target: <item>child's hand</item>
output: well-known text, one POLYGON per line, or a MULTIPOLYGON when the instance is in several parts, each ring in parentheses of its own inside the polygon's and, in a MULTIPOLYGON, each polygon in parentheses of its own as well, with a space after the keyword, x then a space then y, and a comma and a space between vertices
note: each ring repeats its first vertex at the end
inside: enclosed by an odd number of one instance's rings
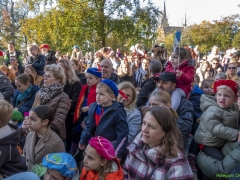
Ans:
POLYGON ((86 127, 86 123, 83 121, 82 120, 81 127, 84 129, 86 127))
POLYGON ((85 112, 87 112, 89 109, 89 107, 87 106, 83 107, 82 106, 82 111, 85 112))
POLYGON ((85 146, 85 145, 79 143, 78 147, 80 148, 78 149, 84 150, 85 146))
POLYGON ((240 142, 240 132, 239 130, 238 138, 238 142, 240 142))
POLYGON ((182 71, 178 70, 176 70, 176 77, 180 77, 182 75, 182 71))
POLYGON ((18 111, 18 108, 14 108, 14 111, 18 111))

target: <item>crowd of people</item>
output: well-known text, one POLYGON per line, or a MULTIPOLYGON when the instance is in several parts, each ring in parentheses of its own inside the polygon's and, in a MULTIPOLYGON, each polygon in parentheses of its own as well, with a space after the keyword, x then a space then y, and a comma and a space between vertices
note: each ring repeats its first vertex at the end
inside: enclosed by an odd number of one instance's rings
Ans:
POLYGON ((2 55, 2 64, 0 70, 0 179, 13 180, 21 180, 26 179, 37 180, 72 179, 78 172, 80 180, 136 180, 160 180, 227 179, 233 180, 240 178, 240 134, 239 130, 240 90, 240 59, 240 51, 233 49, 226 50, 226 54, 219 55, 218 49, 215 45, 210 54, 202 57, 196 47, 177 47, 168 55, 163 43, 153 46, 151 55, 141 49, 139 44, 131 47, 131 51, 122 53, 119 47, 116 52, 110 47, 103 47, 94 54, 88 53, 85 58, 79 46, 75 45, 71 56, 64 56, 59 52, 52 51, 47 44, 38 45, 34 44, 27 46, 29 57, 23 58, 20 52, 15 49, 15 44, 10 42, 7 49, 2 55))

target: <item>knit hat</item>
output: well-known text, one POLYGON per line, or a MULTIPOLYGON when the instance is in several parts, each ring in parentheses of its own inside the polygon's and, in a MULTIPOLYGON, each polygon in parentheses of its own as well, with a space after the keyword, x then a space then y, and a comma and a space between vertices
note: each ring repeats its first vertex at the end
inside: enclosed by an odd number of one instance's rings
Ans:
POLYGON ((217 88, 220 86, 224 85, 227 86, 232 89, 235 95, 237 96, 238 90, 238 85, 235 81, 231 80, 218 80, 217 82, 216 80, 213 86, 214 91, 215 93, 217 92, 217 88))
POLYGON ((97 69, 99 68, 88 68, 86 72, 87 73, 89 73, 99 78, 103 77, 102 76, 101 72, 97 69))
POLYGON ((98 154, 102 156, 104 159, 111 160, 115 159, 116 157, 113 146, 112 145, 110 141, 103 137, 99 136, 95 137, 94 137, 90 139, 89 144, 92 147, 96 150, 98 154))
POLYGON ((74 159, 71 155, 67 153, 62 152, 60 153, 54 153, 46 155, 43 160, 42 163, 43 166, 49 169, 53 169, 57 171, 63 176, 67 178, 73 178, 77 172, 77 165, 74 159))
POLYGON ((77 45, 75 45, 74 44, 73 49, 77 48, 75 49, 79 49, 81 48, 77 45))
POLYGON ((48 44, 43 44, 42 45, 41 44, 39 48, 41 49, 46 48, 49 50, 50 48, 48 44))
POLYGON ((108 79, 105 79, 100 82, 102 82, 109 86, 113 92, 116 97, 117 97, 119 92, 118 93, 118 89, 116 85, 112 80, 108 79))
POLYGON ((13 111, 12 116, 12 120, 14 121, 18 121, 22 122, 24 119, 24 118, 21 112, 19 111, 13 111))

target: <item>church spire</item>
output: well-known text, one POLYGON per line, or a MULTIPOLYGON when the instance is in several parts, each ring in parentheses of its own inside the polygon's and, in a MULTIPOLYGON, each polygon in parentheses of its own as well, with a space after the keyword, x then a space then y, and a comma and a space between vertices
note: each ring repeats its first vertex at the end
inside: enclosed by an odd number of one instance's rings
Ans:
POLYGON ((184 26, 185 29, 187 26, 186 13, 185 11, 185 17, 183 26, 184 26))
POLYGON ((166 18, 166 9, 165 0, 164 1, 164 18, 166 18))

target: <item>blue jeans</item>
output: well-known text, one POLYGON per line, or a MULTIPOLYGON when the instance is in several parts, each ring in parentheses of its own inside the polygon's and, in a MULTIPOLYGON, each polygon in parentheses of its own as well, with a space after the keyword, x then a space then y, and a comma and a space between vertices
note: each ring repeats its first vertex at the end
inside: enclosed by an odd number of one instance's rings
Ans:
POLYGON ((5 180, 40 180, 40 178, 35 174, 31 172, 24 172, 16 174, 4 179, 5 180))

